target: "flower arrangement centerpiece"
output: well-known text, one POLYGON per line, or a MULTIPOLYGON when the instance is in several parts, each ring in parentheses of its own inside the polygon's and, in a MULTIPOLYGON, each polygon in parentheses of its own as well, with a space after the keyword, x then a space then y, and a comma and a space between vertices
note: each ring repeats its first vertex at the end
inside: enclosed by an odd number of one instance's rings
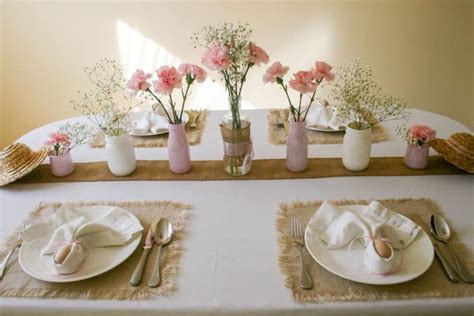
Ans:
POLYGON ((73 148, 84 143, 93 136, 94 130, 88 125, 77 122, 75 123, 68 123, 61 125, 57 131, 50 133, 49 137, 45 144, 51 148, 49 156, 51 169, 54 176, 65 176, 71 174, 74 170, 74 164, 70 152, 73 148))
POLYGON ((338 78, 334 83, 330 95, 338 104, 338 114, 347 121, 350 128, 361 130, 367 129, 382 122, 402 119, 408 116, 407 106, 402 98, 382 93, 382 89, 373 78, 373 71, 368 67, 362 67, 360 59, 355 59, 350 65, 341 67, 337 71, 338 78))
POLYGON ((123 176, 130 174, 135 170, 136 164, 135 151, 130 137, 128 133, 130 127, 129 114, 135 107, 139 105, 127 91, 121 65, 116 61, 108 59, 102 59, 91 68, 87 67, 84 71, 92 87, 87 91, 79 91, 79 96, 78 100, 71 101, 73 108, 85 116, 89 121, 100 129, 105 135, 107 160, 109 169, 114 175, 123 176))
POLYGON ((407 148, 405 154, 404 161, 406 165, 410 168, 415 169, 422 169, 426 167, 428 163, 429 149, 429 142, 436 138, 436 131, 433 129, 425 125, 414 125, 409 128, 403 125, 396 128, 396 133, 405 140, 407 144, 407 148))
POLYGON ((333 67, 322 61, 316 61, 314 68, 307 70, 300 70, 293 74, 293 78, 289 80, 288 85, 284 81, 284 77, 289 70, 289 67, 284 66, 279 62, 275 62, 268 68, 263 76, 263 83, 276 83, 281 87, 285 94, 289 104, 290 122, 290 130, 287 142, 287 166, 289 170, 296 172, 304 171, 307 167, 308 155, 308 139, 306 131, 306 117, 315 99, 316 92, 318 87, 324 80, 331 81, 336 77, 331 71, 333 67), (288 89, 288 86, 299 94, 297 102, 292 102, 288 89), (304 97, 307 97, 307 103, 303 104, 304 97))
POLYGON ((224 159, 225 171, 233 176, 244 175, 250 171, 253 152, 250 134, 250 122, 245 118, 241 116, 240 107, 242 92, 249 71, 252 67, 268 63, 270 57, 263 49, 251 41, 252 31, 247 24, 224 23, 217 26, 208 25, 199 32, 193 34, 192 38, 195 48, 199 46, 205 49, 201 62, 209 69, 219 73, 227 91, 230 108, 230 116, 224 117, 221 127, 221 131, 224 142, 224 159))
POLYGON ((330 92, 330 96, 338 103, 337 108, 338 114, 342 120, 348 121, 343 143, 343 165, 348 169, 354 171, 364 170, 369 164, 370 160, 371 142, 371 130, 373 126, 382 122, 402 119, 408 116, 407 106, 401 98, 382 93, 382 89, 373 78, 373 73, 371 69, 361 65, 360 59, 356 59, 348 66, 340 67, 337 71, 337 79, 334 83, 330 92))
POLYGON ((185 173, 189 171, 191 167, 191 162, 189 144, 185 132, 185 124, 183 121, 183 114, 187 98, 190 93, 191 86, 196 82, 201 83, 205 81, 207 74, 205 70, 198 66, 187 63, 183 63, 177 68, 168 66, 164 66, 156 70, 157 80, 153 81, 153 92, 149 81, 153 76, 141 70, 137 70, 128 81, 127 86, 133 96, 139 93, 150 95, 157 102, 154 107, 153 110, 165 116, 169 123, 168 151, 170 168, 172 172, 179 174, 185 173), (175 89, 180 90, 181 102, 180 108, 172 95, 175 89), (168 98, 168 104, 166 105, 162 98, 168 98), (182 85, 184 80, 185 87, 182 85))

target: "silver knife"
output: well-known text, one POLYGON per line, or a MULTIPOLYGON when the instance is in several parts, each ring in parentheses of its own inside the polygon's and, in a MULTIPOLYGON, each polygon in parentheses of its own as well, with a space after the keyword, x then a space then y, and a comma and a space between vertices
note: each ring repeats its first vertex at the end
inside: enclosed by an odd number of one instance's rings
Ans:
POLYGON ((129 281, 132 286, 137 286, 139 285, 143 275, 143 273, 148 256, 151 250, 154 243, 153 237, 154 237, 156 231, 156 227, 160 220, 160 217, 155 218, 150 227, 147 234, 143 248, 143 250, 140 258, 129 281))

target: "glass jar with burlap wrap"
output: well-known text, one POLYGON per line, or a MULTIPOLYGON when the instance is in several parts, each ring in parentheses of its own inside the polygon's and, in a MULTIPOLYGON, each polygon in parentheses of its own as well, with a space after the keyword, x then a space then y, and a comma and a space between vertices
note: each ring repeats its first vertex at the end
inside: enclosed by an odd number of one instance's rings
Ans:
POLYGON ((253 146, 251 136, 250 121, 241 119, 241 128, 232 128, 232 124, 226 123, 223 122, 220 126, 222 138, 223 138, 224 152, 224 156, 223 160, 224 164, 224 169, 229 175, 236 176, 241 176, 247 174, 251 168, 253 156, 253 146))

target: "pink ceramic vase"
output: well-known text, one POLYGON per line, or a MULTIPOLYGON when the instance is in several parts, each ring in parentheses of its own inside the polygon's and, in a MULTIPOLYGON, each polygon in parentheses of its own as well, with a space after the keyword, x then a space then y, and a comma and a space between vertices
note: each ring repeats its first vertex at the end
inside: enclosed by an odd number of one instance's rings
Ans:
POLYGON ((49 155, 51 171, 54 176, 61 177, 66 176, 74 172, 74 164, 71 157, 70 152, 69 150, 67 153, 64 153, 59 155, 55 155, 52 153, 49 155))
POLYGON ((290 171, 295 172, 300 172, 304 171, 307 167, 308 159, 308 138, 306 128, 306 122, 295 122, 291 121, 287 143, 287 156, 286 161, 287 167, 290 171))
POLYGON ((168 152, 170 170, 174 173, 178 174, 182 174, 186 173, 191 169, 191 165, 190 150, 188 141, 186 137, 185 130, 185 123, 179 124, 170 124, 169 127, 168 152))
POLYGON ((404 159, 405 164, 410 168, 415 169, 422 169, 426 168, 428 163, 429 149, 429 145, 418 146, 416 145, 408 144, 407 147, 404 159))

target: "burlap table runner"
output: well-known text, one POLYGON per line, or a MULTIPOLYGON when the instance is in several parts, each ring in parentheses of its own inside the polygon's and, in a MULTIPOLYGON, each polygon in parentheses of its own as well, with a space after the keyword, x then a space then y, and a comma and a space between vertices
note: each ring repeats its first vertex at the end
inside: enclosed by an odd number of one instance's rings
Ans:
MULTIPOLYGON (((185 131, 188 141, 190 145, 195 145, 200 143, 202 134, 204 130, 207 114, 207 110, 198 111, 196 110, 186 111, 189 115, 189 120, 185 127, 185 131), (191 123, 193 122, 194 118, 195 118, 196 127, 191 127, 191 123)), ((140 148, 161 147, 167 147, 168 139, 168 133, 159 135, 141 137, 131 136, 135 148, 136 147, 140 148)), ((90 147, 95 148, 103 148, 105 145, 105 137, 102 131, 98 131, 94 138, 90 141, 90 147)))
POLYGON ((411 176, 434 175, 467 174, 439 157, 433 155, 429 160, 429 165, 426 169, 416 170, 406 167, 402 157, 388 157, 372 158, 369 166, 366 170, 358 172, 350 171, 344 168, 340 158, 317 158, 309 159, 307 171, 297 173, 292 172, 287 169, 285 159, 276 159, 254 160, 251 171, 246 176, 233 177, 224 172, 224 166, 222 161, 193 161, 191 172, 182 175, 173 174, 169 169, 168 161, 153 161, 145 160, 137 161, 137 168, 131 175, 123 177, 114 176, 108 169, 106 162, 76 163, 74 173, 65 177, 56 177, 51 174, 50 165, 42 165, 15 183, 46 183, 69 182, 100 181, 141 181, 145 180, 152 181, 186 181, 193 180, 197 181, 228 180, 263 180, 286 179, 307 179, 314 178, 354 176, 411 176))
MULTIPOLYGON (((93 205, 112 205, 121 207, 133 213, 140 221, 145 229, 143 234, 146 234, 153 219, 157 216, 166 217, 172 222, 174 232, 172 242, 163 248, 161 260, 161 272, 162 280, 160 286, 156 288, 148 288, 146 282, 152 273, 156 256, 156 248, 155 246, 149 256, 141 284, 137 287, 129 286, 129 280, 141 254, 142 248, 142 242, 137 249, 127 260, 117 267, 106 273, 84 281, 65 283, 50 283, 37 280, 27 275, 21 268, 18 262, 18 250, 12 257, 3 278, 0 283, 0 296, 21 297, 75 298, 88 299, 105 299, 136 300, 150 298, 169 293, 178 289, 176 281, 182 249, 182 242, 185 237, 185 225, 192 206, 169 201, 138 201, 136 202, 99 202, 77 203, 42 203, 26 217, 34 223, 48 218, 58 207, 66 205, 78 206, 93 205)), ((13 234, 5 240, 0 248, 0 258, 4 258, 8 250, 15 245, 21 230, 22 224, 13 234)))
MULTIPOLYGON (((275 145, 285 145, 287 141, 289 129, 289 124, 288 119, 289 109, 272 109, 267 113, 268 133, 269 142, 275 145)), ((344 132, 320 132, 311 130, 307 130, 309 144, 342 144, 343 142, 344 132)), ((389 134, 379 123, 373 127, 372 134, 372 143, 378 143, 389 139, 389 134)))
MULTIPOLYGON (((291 217, 300 218, 305 227, 313 213, 319 208, 323 201, 314 201, 310 202, 296 202, 289 204, 282 204, 277 214, 276 227, 278 236, 279 264, 285 278, 285 284, 292 292, 294 300, 298 302, 349 301, 387 300, 462 297, 474 296, 474 286, 462 282, 456 284, 449 282, 442 268, 436 258, 431 266, 425 274, 411 281, 395 285, 370 285, 353 282, 336 276, 327 271, 312 259, 309 253, 305 251, 305 258, 308 270, 313 280, 313 287, 310 291, 301 289, 299 284, 300 266, 299 250, 294 246, 291 236, 290 223, 291 217)), ((426 231, 430 216, 434 213, 442 214, 440 208, 434 201, 427 199, 390 199, 379 201, 386 207, 410 218, 421 226, 426 231)), ((474 270, 474 262, 470 256, 468 250, 453 230, 451 242, 469 269, 474 270)), ((338 204, 369 204, 369 200, 344 200, 335 202, 338 204)), ((445 253, 448 259, 452 258, 444 245, 440 245, 440 249, 445 253)))

